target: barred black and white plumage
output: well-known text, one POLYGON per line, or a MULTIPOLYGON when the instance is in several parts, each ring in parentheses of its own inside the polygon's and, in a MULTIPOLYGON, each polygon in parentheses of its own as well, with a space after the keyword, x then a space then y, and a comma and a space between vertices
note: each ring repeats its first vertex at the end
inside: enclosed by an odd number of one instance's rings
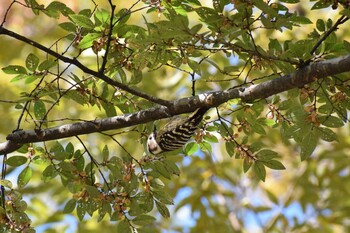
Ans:
POLYGON ((172 151, 182 147, 187 141, 191 138, 198 126, 201 122, 204 114, 207 112, 208 108, 204 107, 203 108, 199 108, 188 117, 178 117, 174 118, 167 123, 159 132, 155 131, 150 134, 147 141, 147 145, 149 152, 153 154, 157 154, 168 151, 172 151))

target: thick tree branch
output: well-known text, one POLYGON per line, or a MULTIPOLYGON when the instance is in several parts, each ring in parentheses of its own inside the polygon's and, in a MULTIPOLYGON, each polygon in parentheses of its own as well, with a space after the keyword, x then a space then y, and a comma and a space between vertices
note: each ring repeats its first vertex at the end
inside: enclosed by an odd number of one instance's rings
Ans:
POLYGON ((184 113, 188 113, 193 111, 199 107, 206 106, 212 107, 217 106, 231 99, 239 98, 247 102, 268 97, 281 92, 294 88, 301 87, 318 79, 324 78, 328 76, 350 71, 350 55, 345 56, 315 63, 305 67, 290 74, 262 83, 238 90, 233 88, 228 90, 207 93, 196 96, 181 99, 171 102, 167 107, 163 106, 151 108, 134 113, 96 120, 71 124, 40 130, 27 130, 17 131, 7 136, 7 142, 0 144, 0 154, 9 153, 17 149, 20 144, 52 140, 85 134, 123 128, 161 119, 184 113))
POLYGON ((138 90, 132 88, 122 83, 116 81, 110 78, 103 73, 103 70, 99 71, 95 71, 85 66, 76 59, 67 57, 60 54, 36 42, 14 32, 6 29, 0 25, 0 35, 2 34, 14 38, 27 44, 29 44, 64 62, 71 64, 75 66, 87 74, 92 75, 102 80, 111 85, 119 88, 129 93, 142 98, 150 101, 164 106, 168 106, 169 102, 165 100, 154 97, 138 90))
POLYGON ((314 63, 304 67, 290 74, 273 79, 260 84, 251 86, 245 89, 245 91, 240 94, 240 98, 245 101, 248 102, 258 99, 266 98, 273 95, 296 87, 301 88, 306 84, 314 82, 316 79, 320 79, 324 78, 328 76, 334 75, 350 71, 350 54, 345 56, 341 57, 323 61, 314 63))

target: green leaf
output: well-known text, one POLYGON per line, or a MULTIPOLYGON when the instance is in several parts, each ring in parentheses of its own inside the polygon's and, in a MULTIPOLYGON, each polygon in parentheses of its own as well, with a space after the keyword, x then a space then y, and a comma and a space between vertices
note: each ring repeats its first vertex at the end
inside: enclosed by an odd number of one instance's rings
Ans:
POLYGON ((154 162, 154 166, 157 172, 158 172, 164 177, 168 179, 171 179, 171 175, 172 175, 166 168, 164 164, 160 161, 159 162, 158 160, 154 162))
POLYGON ((7 188, 12 189, 13 186, 11 181, 9 180, 4 179, 0 179, 0 185, 2 185, 7 188))
MULTIPOLYGON (((33 82, 39 78, 41 76, 37 75, 33 74, 34 75, 30 75, 26 76, 25 80, 25 84, 29 84, 33 82)), ((11 82, 13 81, 12 79, 11 82)))
POLYGON ((97 33, 90 33, 86 35, 85 35, 79 43, 78 47, 83 50, 88 48, 92 47, 94 41, 98 40, 101 36, 101 34, 97 33))
POLYGON ((7 74, 27 74, 27 69, 26 71, 25 67, 17 65, 9 65, 9 66, 2 68, 3 72, 7 74))
POLYGON ((163 190, 154 190, 153 193, 154 197, 159 201, 165 204, 172 205, 174 204, 173 200, 169 193, 168 193, 163 190))
POLYGON ((350 12, 349 8, 344 8, 346 9, 342 9, 339 13, 340 15, 344 15, 345 16, 350 17, 350 12))
POLYGON ((290 17, 290 20, 296 23, 301 24, 312 24, 312 22, 309 18, 302 16, 301 16, 294 15, 290 17))
POLYGON ((316 147, 317 145, 317 138, 313 132, 314 131, 311 131, 304 135, 303 136, 301 143, 301 160, 303 161, 309 158, 312 153, 316 147))
MULTIPOLYGON (((62 14, 63 15, 67 17, 70 14, 74 14, 74 11, 68 7, 63 3, 58 1, 53 1, 47 6, 45 10, 50 12, 48 15, 54 14, 52 16, 57 18, 59 15, 55 12, 61 12, 62 14)), ((43 12, 47 13, 45 11, 43 12)))
POLYGON ((253 164, 253 170, 254 172, 260 180, 265 181, 266 175, 266 171, 265 167, 262 162, 258 161, 255 161, 253 164))
POLYGON ((69 17, 72 21, 73 22, 79 26, 85 28, 89 29, 93 29, 94 27, 94 25, 92 21, 87 16, 80 14, 70 14, 69 17))
POLYGON ((275 160, 270 160, 266 161, 261 161, 264 165, 272 169, 277 170, 285 170, 285 168, 283 164, 279 161, 275 160))
POLYGON ((218 143, 219 142, 217 137, 216 136, 212 134, 207 134, 209 135, 206 135, 202 138, 205 138, 203 139, 211 143, 218 143))
POLYGON ((22 74, 18 75, 16 77, 12 78, 10 82, 16 82, 20 80, 25 79, 28 77, 28 74, 22 74))
POLYGON ((89 194, 90 197, 93 198, 97 198, 100 194, 99 190, 94 186, 86 185, 85 188, 89 194))
POLYGON ((142 80, 142 76, 143 78, 141 70, 137 69, 136 69, 134 70, 133 70, 131 78, 130 83, 131 84, 135 85, 141 82, 142 80))
POLYGON ((100 101, 101 105, 105 111, 107 117, 112 117, 117 115, 117 113, 114 105, 110 103, 104 102, 106 101, 101 101, 101 103, 100 101))
POLYGON ((58 26, 65 30, 69 32, 75 33, 77 30, 77 28, 75 24, 71 22, 66 22, 58 24, 58 26))
POLYGON ((65 93, 64 97, 71 99, 79 104, 83 105, 88 103, 88 97, 85 95, 76 90, 70 90, 65 93))
POLYGON ((142 215, 138 216, 132 220, 133 223, 140 226, 151 224, 156 221, 156 218, 152 216, 148 215, 142 215))
POLYGON ((45 116, 46 112, 46 108, 44 102, 40 100, 36 100, 34 103, 34 115, 37 120, 45 120, 43 119, 45 116))
POLYGON ((32 169, 28 166, 26 167, 22 170, 18 176, 17 183, 18 187, 21 188, 23 187, 28 183, 32 176, 32 169))
POLYGON ((343 43, 344 48, 348 51, 346 52, 350 52, 350 43, 348 41, 344 40, 343 43))
POLYGON ((321 0, 317 2, 312 6, 311 10, 315 10, 319 9, 326 8, 332 5, 332 2, 331 1, 327 1, 321 0))
POLYGON ((152 195, 149 193, 142 192, 137 195, 138 202, 140 203, 140 208, 146 212, 150 212, 154 207, 154 203, 152 195))
POLYGON ((102 25, 103 26, 109 23, 110 16, 109 12, 103 9, 97 9, 94 15, 95 21, 98 25, 102 25))
POLYGON ((26 61, 26 65, 27 69, 31 71, 35 71, 38 66, 39 62, 39 58, 35 55, 31 53, 27 56, 26 61))
POLYGON ((260 160, 266 161, 271 160, 271 159, 276 157, 278 154, 274 151, 266 149, 262 149, 264 150, 260 150, 256 155, 256 157, 260 160))
POLYGON ((184 151, 186 155, 191 155, 198 151, 199 149, 199 145, 195 142, 190 142, 186 144, 184 151))
POLYGON ((325 22, 321 19, 318 19, 316 23, 316 27, 318 31, 324 32, 326 28, 325 26, 325 22))
POLYGON ((262 135, 266 135, 266 132, 263 126, 264 125, 262 125, 258 123, 254 123, 250 125, 252 130, 257 133, 262 135))
POLYGON ((74 146, 70 141, 66 146, 65 151, 73 155, 74 151, 74 146))
POLYGON ((199 75, 201 75, 201 72, 200 67, 197 61, 192 60, 188 60, 188 64, 189 66, 193 71, 199 75))
POLYGON ((244 159, 243 162, 243 170, 245 174, 250 168, 252 164, 251 160, 247 159, 244 159))
POLYGON ((86 9, 81 9, 83 10, 79 11, 79 15, 82 15, 89 18, 92 14, 92 13, 91 9, 85 8, 86 9))
POLYGON ((261 0, 252 0, 253 4, 263 12, 270 15, 275 17, 279 17, 277 11, 276 11, 268 5, 268 4, 261 0))
POLYGON ((45 168, 45 169, 42 174, 42 180, 46 181, 45 182, 51 179, 52 179, 58 175, 58 172, 52 164, 45 168))
POLYGON ((28 158, 24 156, 13 156, 9 157, 6 161, 6 165, 7 164, 14 167, 20 166, 24 164, 28 161, 28 158))
POLYGON ((200 149, 203 151, 207 151, 207 153, 212 154, 212 147, 210 143, 205 141, 203 141, 198 145, 200 145, 200 149))
POLYGON ((102 220, 107 213, 110 215, 111 215, 112 209, 112 208, 110 204, 106 202, 103 202, 102 204, 102 208, 100 207, 99 206, 98 222, 102 221, 102 220))
POLYGON ((76 207, 76 203, 77 203, 75 199, 70 199, 66 204, 63 210, 63 213, 71 213, 74 209, 76 207))
POLYGON ((168 218, 170 217, 170 213, 168 209, 164 204, 157 201, 155 201, 156 205, 157 208, 159 212, 164 218, 168 218))
POLYGON ((40 11, 44 9, 43 6, 44 5, 39 5, 36 0, 26 0, 26 2, 28 5, 32 10, 34 14, 39 15, 40 11))
POLYGON ((56 153, 59 152, 63 152, 65 151, 63 146, 62 145, 62 144, 57 141, 56 141, 54 145, 50 148, 50 152, 56 153))
POLYGON ((325 141, 329 142, 336 141, 338 137, 337 138, 337 134, 332 131, 331 129, 323 127, 319 127, 318 129, 320 133, 319 134, 320 138, 325 141))
POLYGON ((103 161, 107 161, 109 158, 110 153, 107 145, 105 145, 102 150, 102 155, 103 161))
POLYGON ((45 60, 38 66, 38 70, 40 71, 47 70, 51 68, 57 64, 57 62, 53 60, 45 60))
POLYGON ((115 15, 115 19, 119 20, 118 21, 118 25, 123 25, 127 22, 131 15, 129 10, 125 8, 123 8, 115 15))
MULTIPOLYGON (((253 152, 254 153, 255 153, 261 150, 263 146, 264 147, 265 146, 263 142, 261 141, 255 141, 249 146, 249 150, 253 152)), ((262 153, 264 153, 263 151, 262 153)))
POLYGON ((325 105, 320 105, 322 106, 318 107, 318 112, 320 113, 329 115, 330 114, 333 112, 334 108, 331 104, 323 104, 325 105))
POLYGON ((226 150, 230 157, 234 156, 235 152, 235 146, 233 142, 226 142, 225 144, 226 150))
POLYGON ((340 118, 333 116, 329 115, 331 116, 321 116, 319 117, 319 121, 320 121, 322 125, 333 128, 338 128, 343 126, 344 124, 342 120, 340 118))
POLYGON ((77 206, 77 215, 80 221, 82 221, 84 218, 86 211, 86 206, 84 202, 80 201, 78 201, 77 206))
POLYGON ((178 175, 180 175, 180 170, 176 164, 176 163, 170 160, 163 160, 163 162, 166 166, 166 169, 173 174, 178 175))
POLYGON ((125 219, 123 220, 122 220, 118 223, 117 230, 118 233, 132 233, 130 226, 127 220, 125 219))

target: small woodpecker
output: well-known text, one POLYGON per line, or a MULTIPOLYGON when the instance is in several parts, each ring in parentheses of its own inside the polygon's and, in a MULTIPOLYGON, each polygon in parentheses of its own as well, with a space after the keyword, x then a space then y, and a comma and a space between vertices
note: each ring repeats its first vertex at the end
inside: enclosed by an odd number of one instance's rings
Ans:
POLYGON ((176 117, 172 119, 161 129, 157 133, 156 129, 150 134, 147 140, 147 147, 149 152, 155 155, 163 152, 172 151, 182 147, 192 136, 200 123, 201 123, 203 116, 207 111, 209 109, 206 107, 196 109, 190 116, 186 117, 176 117))

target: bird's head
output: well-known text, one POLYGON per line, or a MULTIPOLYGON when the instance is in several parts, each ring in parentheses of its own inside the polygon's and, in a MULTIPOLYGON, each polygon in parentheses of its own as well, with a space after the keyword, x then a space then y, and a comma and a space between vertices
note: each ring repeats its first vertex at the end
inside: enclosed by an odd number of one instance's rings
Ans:
POLYGON ((155 155, 158 154, 162 152, 162 150, 159 145, 156 139, 157 139, 157 132, 155 128, 154 131, 148 136, 147 143, 147 148, 150 153, 155 155))

